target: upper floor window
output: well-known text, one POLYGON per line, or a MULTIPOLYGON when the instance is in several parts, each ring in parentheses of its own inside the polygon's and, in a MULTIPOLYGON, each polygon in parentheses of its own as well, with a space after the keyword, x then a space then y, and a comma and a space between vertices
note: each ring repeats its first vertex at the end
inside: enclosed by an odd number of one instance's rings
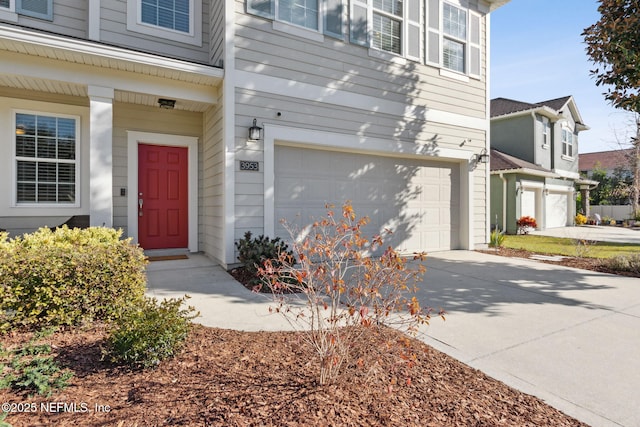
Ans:
POLYGON ((372 23, 372 47, 397 54, 402 54, 402 35, 403 19, 402 0, 373 0, 372 23))
POLYGON ((466 55, 467 25, 467 11, 444 2, 443 7, 443 67, 465 74, 466 67, 466 63, 465 59, 466 55))
POLYGON ((548 117, 537 116, 537 121, 538 125, 537 128, 540 136, 539 144, 540 142, 543 148, 548 148, 550 143, 550 123, 548 117))
POLYGON ((573 157, 574 151, 574 133, 567 129, 562 129, 562 155, 569 157, 573 157))
POLYGON ((140 19, 142 23, 153 25, 178 31, 188 33, 190 28, 190 14, 189 10, 190 4, 189 0, 141 0, 141 10, 140 19))
POLYGON ((481 77, 481 52, 480 48, 481 40, 481 22, 480 15, 463 6, 462 2, 434 0, 427 0, 426 63, 440 67, 446 70, 450 70, 458 74, 476 77, 481 77))
POLYGON ((275 2, 275 6, 277 10, 277 15, 279 20, 296 25, 315 30, 318 30, 319 26, 319 19, 318 0, 280 0, 275 2))
POLYGON ((200 46, 202 45, 202 0, 127 0, 127 29, 131 31, 200 46))
POLYGON ((53 19, 53 0, 0 0, 0 19, 4 19, 15 22, 18 20, 18 15, 22 15, 52 21, 53 19))
POLYGON ((76 117, 26 112, 15 112, 15 200, 17 204, 59 204, 76 205, 78 188, 77 177, 77 162, 79 119, 76 117))
MULTIPOLYGON (((247 12, 280 22, 289 23, 317 33, 344 39, 343 28, 343 19, 348 19, 349 42, 377 50, 390 53, 456 72, 448 74, 455 77, 461 75, 479 78, 481 74, 481 15, 470 10, 466 0, 348 0, 273 0, 246 0, 247 12), (343 8, 348 5, 348 14, 344 13, 343 8)), ((288 30, 274 22, 274 29, 288 30)))

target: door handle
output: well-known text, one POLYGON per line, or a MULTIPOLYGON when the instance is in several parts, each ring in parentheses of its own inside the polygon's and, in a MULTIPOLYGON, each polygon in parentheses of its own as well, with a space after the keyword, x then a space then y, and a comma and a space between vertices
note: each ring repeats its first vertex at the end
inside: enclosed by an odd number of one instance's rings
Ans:
POLYGON ((140 197, 138 201, 139 209, 139 216, 142 216, 143 214, 142 210, 143 208, 143 199, 141 198, 140 197))

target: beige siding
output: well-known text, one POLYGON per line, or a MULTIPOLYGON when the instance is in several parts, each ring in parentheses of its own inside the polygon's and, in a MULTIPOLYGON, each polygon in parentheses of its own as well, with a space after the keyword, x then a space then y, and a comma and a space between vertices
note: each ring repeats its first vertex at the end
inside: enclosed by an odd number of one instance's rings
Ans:
MULTIPOLYGON (((466 82, 440 76, 439 69, 408 60, 403 66, 392 61, 369 56, 369 49, 327 37, 323 42, 316 42, 272 29, 272 21, 244 14, 244 1, 236 1, 237 26, 236 39, 236 69, 283 78, 379 98, 421 106, 428 108, 467 115, 480 118, 485 118, 486 102, 485 79, 479 80, 471 78, 466 82)), ((486 61, 482 60, 483 75, 486 75, 486 61)))
POLYGON ((18 20, 17 25, 27 27, 78 38, 86 38, 88 29, 87 24, 88 19, 87 0, 53 0, 53 21, 44 20, 22 15, 18 15, 18 20))
POLYGON ((200 63, 208 63, 209 47, 209 7, 208 0, 203 0, 202 25, 202 47, 173 41, 167 38, 156 37, 127 30, 127 0, 102 0, 100 16, 100 41, 147 52, 153 53, 200 63))
POLYGON ((201 176, 201 193, 202 207, 200 211, 200 249, 216 260, 224 264, 224 230, 225 226, 224 209, 224 171, 225 153, 223 137, 223 127, 222 104, 211 108, 204 113, 204 140, 202 145, 201 161, 203 169, 201 176))
MULTIPOLYGON (((127 165, 127 148, 128 142, 127 131, 134 131, 169 134, 198 137, 202 142, 202 114, 176 110, 167 110, 130 104, 115 103, 113 113, 113 179, 114 227, 123 229, 127 236, 127 197, 120 196, 120 188, 126 188, 128 176, 127 165)), ((137 189, 127 189, 127 195, 131 191, 137 191, 137 189)))

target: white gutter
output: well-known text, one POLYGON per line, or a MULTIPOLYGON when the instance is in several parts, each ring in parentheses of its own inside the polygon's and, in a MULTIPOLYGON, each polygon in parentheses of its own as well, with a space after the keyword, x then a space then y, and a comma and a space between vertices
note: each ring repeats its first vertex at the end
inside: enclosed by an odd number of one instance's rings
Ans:
POLYGON ((507 181, 502 172, 499 175, 499 176, 503 183, 502 195, 503 199, 502 204, 502 230, 504 233, 506 229, 506 225, 507 203, 507 181))

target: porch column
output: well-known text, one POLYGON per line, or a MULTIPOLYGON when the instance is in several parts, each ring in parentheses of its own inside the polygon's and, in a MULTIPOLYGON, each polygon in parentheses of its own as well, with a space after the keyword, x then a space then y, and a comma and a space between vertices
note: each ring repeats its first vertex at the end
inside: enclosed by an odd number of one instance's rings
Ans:
POLYGON ((90 177, 89 182, 90 192, 89 209, 91 226, 98 226, 113 227, 113 215, 112 142, 113 108, 114 89, 96 86, 88 86, 88 92, 90 103, 90 142, 89 146, 90 156, 90 177))
POLYGON ((587 185, 582 185, 580 186, 581 196, 581 205, 585 216, 588 217, 590 216, 590 200, 589 202, 590 193, 589 186, 587 185))

